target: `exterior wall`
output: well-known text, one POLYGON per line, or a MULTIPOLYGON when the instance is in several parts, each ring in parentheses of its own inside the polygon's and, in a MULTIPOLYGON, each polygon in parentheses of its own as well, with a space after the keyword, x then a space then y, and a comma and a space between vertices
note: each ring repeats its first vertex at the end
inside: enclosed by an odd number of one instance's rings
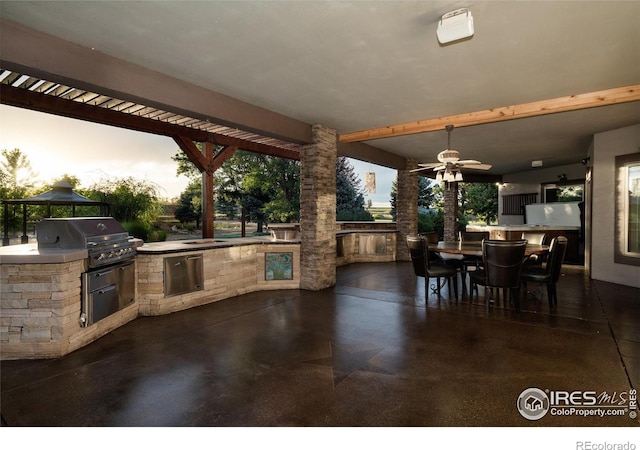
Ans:
POLYGON ((406 169, 398 171, 398 175, 396 205, 396 223, 398 234, 397 233, 396 256, 398 261, 409 261, 411 260, 406 241, 406 236, 411 235, 416 235, 418 231, 418 214, 417 210, 418 190, 418 175, 409 171, 418 167, 417 161, 408 159, 406 169))
POLYGON ((595 279, 640 288, 640 267, 614 263, 615 209, 615 156, 637 152, 640 147, 640 124, 633 126, 607 132, 596 134, 594 138, 592 182, 593 190, 593 199, 591 207, 592 226, 591 263, 591 277, 595 279))
POLYGON ((300 287, 304 289, 319 290, 335 285, 336 274, 336 180, 337 135, 335 131, 315 124, 312 130, 314 144, 302 147, 300 154, 301 167, 300 174, 300 220, 301 242, 301 274, 300 287))
POLYGON ((506 195, 525 194, 530 194, 535 192, 538 196, 537 203, 542 203, 541 183, 554 183, 558 181, 558 175, 562 173, 566 174, 568 180, 579 180, 585 178, 586 168, 580 163, 565 166, 551 167, 532 169, 525 172, 520 172, 507 174, 502 177, 503 182, 498 188, 498 224, 503 225, 524 225, 524 216, 505 216, 502 212, 502 197, 506 195))
POLYGON ((135 303, 103 320, 84 328, 80 326, 81 298, 81 275, 85 270, 84 260, 52 264, 0 264, 0 310, 0 359, 43 358, 60 357, 89 343, 137 317, 139 306, 135 303))
POLYGON ((503 175, 503 183, 499 186, 498 205, 498 221, 499 225, 520 225, 524 224, 524 216, 520 215, 503 215, 503 204, 502 197, 506 195, 510 195, 532 193, 538 193, 537 202, 542 203, 541 192, 541 184, 557 182, 559 174, 566 174, 569 180, 576 179, 585 179, 586 169, 580 162, 576 164, 547 168, 534 168, 528 171, 503 175))

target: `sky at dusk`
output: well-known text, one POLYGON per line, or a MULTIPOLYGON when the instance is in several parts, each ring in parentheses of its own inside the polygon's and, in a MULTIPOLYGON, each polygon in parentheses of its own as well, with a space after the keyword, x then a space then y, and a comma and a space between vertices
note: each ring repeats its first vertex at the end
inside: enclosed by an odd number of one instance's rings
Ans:
MULTIPOLYGON (((17 148, 28 157, 36 179, 36 185, 46 184, 66 173, 81 179, 81 187, 86 188, 104 179, 132 177, 156 184, 161 198, 177 198, 187 185, 189 180, 184 175, 176 176, 177 165, 170 157, 181 151, 171 138, 82 121, 8 106, 0 104, 0 149, 10 150, 17 148)), ((387 205, 390 200, 391 184, 396 177, 395 170, 351 159, 352 165, 364 188, 366 172, 376 172, 376 194, 366 194, 365 201, 371 200, 374 205, 387 205)))

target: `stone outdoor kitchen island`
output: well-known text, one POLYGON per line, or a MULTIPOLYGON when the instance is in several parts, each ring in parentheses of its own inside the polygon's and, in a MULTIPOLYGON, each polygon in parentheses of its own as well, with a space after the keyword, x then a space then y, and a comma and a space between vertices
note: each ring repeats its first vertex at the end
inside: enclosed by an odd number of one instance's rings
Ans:
MULTIPOLYGON (((81 309, 82 273, 86 271, 87 250, 41 250, 34 244, 13 245, 0 248, 0 359, 53 358, 63 356, 96 340, 139 316, 163 315, 256 291, 301 288, 301 240, 279 240, 268 237, 226 239, 204 239, 151 243, 139 246, 135 258, 135 302, 97 322, 85 327, 80 323, 81 309), (167 273, 182 263, 188 265, 194 262, 187 271, 179 274, 179 279, 194 280, 192 285, 173 287, 167 273)), ((334 258, 337 265, 365 262, 387 262, 396 260, 397 235, 394 223, 337 223, 333 239, 339 250, 334 258)))

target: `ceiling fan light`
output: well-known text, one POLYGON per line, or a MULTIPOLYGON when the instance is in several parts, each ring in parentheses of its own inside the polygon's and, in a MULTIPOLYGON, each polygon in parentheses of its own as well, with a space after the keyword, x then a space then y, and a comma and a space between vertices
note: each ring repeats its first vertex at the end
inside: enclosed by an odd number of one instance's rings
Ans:
POLYGON ((438 182, 442 182, 443 180, 443 178, 442 171, 438 171, 435 179, 437 183, 438 182))
POLYGON ((455 181, 463 181, 463 179, 462 175, 460 171, 457 171, 455 177, 455 181))
POLYGON ((445 171, 444 180, 447 182, 453 182, 455 179, 454 174, 448 171, 446 173, 445 171))

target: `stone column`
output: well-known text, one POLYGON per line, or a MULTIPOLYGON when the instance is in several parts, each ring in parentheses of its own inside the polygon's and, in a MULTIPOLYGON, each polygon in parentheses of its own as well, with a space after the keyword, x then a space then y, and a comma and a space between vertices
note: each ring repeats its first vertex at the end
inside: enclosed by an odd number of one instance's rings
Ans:
POLYGON ((446 184, 444 191, 444 241, 455 241, 458 237, 458 182, 450 182, 446 184))
POLYGON ((416 235, 418 231, 418 214, 417 210, 418 198, 418 174, 409 171, 418 167, 417 161, 412 159, 407 160, 405 169, 398 171, 396 206, 396 227, 398 231, 396 245, 396 260, 403 261, 409 261, 411 260, 406 241, 406 235, 416 235))
POLYGON ((334 285, 336 280, 336 177, 337 135, 336 131, 319 125, 314 125, 312 129, 313 143, 301 148, 300 159, 301 164, 300 175, 300 219, 301 247, 300 264, 301 268, 300 281, 301 288, 311 290, 320 290, 334 285))

